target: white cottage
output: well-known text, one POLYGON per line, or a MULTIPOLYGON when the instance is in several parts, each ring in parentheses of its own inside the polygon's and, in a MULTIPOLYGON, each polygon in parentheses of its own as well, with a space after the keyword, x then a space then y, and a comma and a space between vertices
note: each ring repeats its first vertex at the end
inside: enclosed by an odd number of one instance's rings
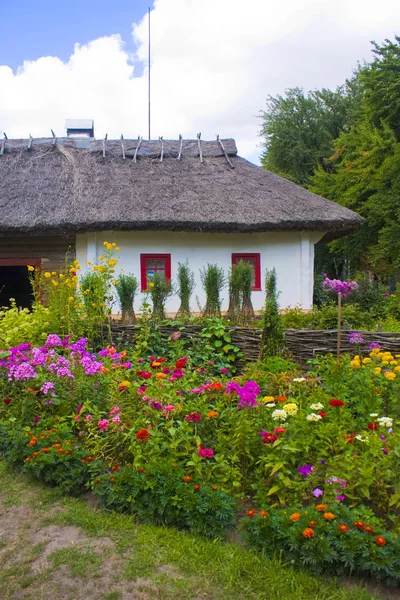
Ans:
MULTIPOLYGON (((230 267, 241 259, 252 263, 254 271, 253 303, 255 310, 261 309, 264 301, 263 284, 265 270, 276 267, 281 308, 298 305, 307 310, 312 307, 314 247, 319 241, 341 236, 359 227, 362 221, 360 216, 293 183, 252 164, 239 156, 233 139, 209 141, 180 139, 175 141, 113 140, 96 140, 92 138, 67 137, 35 140, 4 140, 0 152, 0 305, 13 295, 22 306, 30 303, 27 285, 27 264, 41 265, 47 270, 55 270, 63 263, 65 252, 75 253, 84 267, 88 261, 96 261, 104 250, 103 241, 115 242, 120 248, 119 268, 138 277, 142 290, 146 289, 148 278, 156 271, 174 280, 178 263, 188 261, 196 276, 196 288, 192 298, 192 311, 197 312, 205 299, 200 280, 200 269, 208 263, 217 263, 227 274, 230 267)), ((179 307, 179 298, 171 297, 167 305, 167 313, 175 313, 179 307)), ((222 308, 227 309, 228 294, 226 289, 222 308)))

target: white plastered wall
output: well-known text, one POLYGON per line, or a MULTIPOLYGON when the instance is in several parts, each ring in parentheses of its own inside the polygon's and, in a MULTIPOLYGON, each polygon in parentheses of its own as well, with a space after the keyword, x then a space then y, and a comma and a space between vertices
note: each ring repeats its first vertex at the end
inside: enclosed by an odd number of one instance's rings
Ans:
MULTIPOLYGON (((264 280, 265 270, 275 267, 277 274, 277 287, 280 292, 279 303, 281 309, 296 306, 309 310, 312 306, 313 284, 314 247, 324 234, 320 232, 281 232, 230 234, 167 232, 114 232, 113 231, 76 235, 76 254, 82 266, 82 273, 87 270, 87 260, 96 263, 104 250, 103 241, 115 242, 120 249, 117 255, 118 261, 115 276, 123 269, 124 274, 133 273, 140 283, 140 254, 171 254, 171 281, 176 281, 178 263, 187 261, 195 276, 196 287, 191 299, 191 308, 193 312, 199 312, 199 306, 204 307, 205 297, 200 280, 200 269, 210 263, 217 263, 227 275, 231 266, 231 253, 260 253, 262 290, 251 293, 255 311, 262 310, 264 303, 264 280)), ((179 308, 179 298, 175 295, 168 300, 166 307, 167 313, 174 314, 179 308)), ((228 305, 228 291, 227 286, 222 293, 222 310, 226 310, 228 305)), ((139 294, 135 302, 135 310, 139 311, 143 295, 139 294)), ((114 304, 113 313, 119 313, 118 303, 114 304)))

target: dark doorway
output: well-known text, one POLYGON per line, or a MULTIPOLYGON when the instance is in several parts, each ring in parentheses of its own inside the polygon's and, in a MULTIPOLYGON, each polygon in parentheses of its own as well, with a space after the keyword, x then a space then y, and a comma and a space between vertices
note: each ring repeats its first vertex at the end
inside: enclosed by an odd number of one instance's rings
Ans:
POLYGON ((26 308, 31 308, 33 301, 33 294, 28 272, 28 268, 26 265, 20 266, 0 266, 0 306, 10 306, 10 298, 14 298, 16 302, 17 307, 26 308))

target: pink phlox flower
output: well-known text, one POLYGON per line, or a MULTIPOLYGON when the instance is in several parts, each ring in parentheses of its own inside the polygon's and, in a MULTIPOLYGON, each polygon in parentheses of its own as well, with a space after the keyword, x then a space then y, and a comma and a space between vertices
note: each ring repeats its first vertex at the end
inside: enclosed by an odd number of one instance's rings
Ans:
POLYGON ((19 365, 11 367, 9 373, 9 379, 20 380, 26 380, 37 377, 37 374, 32 365, 27 362, 21 362, 19 365))
POLYGON ((175 411, 175 406, 173 405, 167 405, 163 407, 164 411, 169 412, 173 411, 174 409, 175 411))
POLYGON ((114 417, 113 416, 112 421, 117 424, 120 422, 120 415, 118 415, 114 417))
POLYGON ((111 415, 109 416, 113 416, 114 415, 121 410, 120 407, 116 406, 114 406, 112 410, 111 410, 109 414, 111 415))
POLYGON ((32 357, 31 364, 33 367, 38 366, 44 365, 46 362, 47 357, 46 353, 41 350, 38 348, 33 348, 32 351, 32 357))
POLYGON ((103 419, 99 421, 98 422, 98 426, 101 431, 107 431, 107 430, 109 426, 109 420, 107 419, 103 419))
POLYGON ((57 377, 68 377, 73 379, 75 377, 68 368, 64 367, 60 367, 57 371, 57 377))
POLYGON ((85 418, 86 422, 88 422, 93 418, 91 414, 88 414, 85 418))

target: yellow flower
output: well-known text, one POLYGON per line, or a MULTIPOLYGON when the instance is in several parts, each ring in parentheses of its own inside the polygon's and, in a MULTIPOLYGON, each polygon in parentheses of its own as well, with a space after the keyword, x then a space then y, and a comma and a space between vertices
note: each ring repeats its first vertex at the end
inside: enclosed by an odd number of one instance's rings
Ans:
POLYGON ((118 253, 120 251, 120 247, 118 246, 116 246, 115 249, 118 253))
POLYGON ((156 374, 156 379, 158 380, 163 379, 165 378, 165 374, 161 372, 160 372, 156 374))
POLYGON ((350 365, 355 368, 359 368, 360 366, 360 361, 358 360, 352 360, 351 362, 350 360, 350 365))
POLYGON ((371 358, 364 358, 362 362, 364 363, 362 364, 367 364, 371 362, 371 358))
POLYGON ((81 266, 78 262, 75 267, 76 271, 77 270, 81 269, 81 266))
POLYGON ((297 404, 293 403, 288 403, 283 406, 283 410, 285 410, 286 411, 288 415, 292 416, 296 415, 298 411, 298 407, 297 404))
POLYGON ((56 276, 58 274, 54 271, 50 274, 52 274, 52 276, 56 276))
POLYGON ((60 273, 59 276, 60 279, 63 279, 64 278, 64 274, 62 273, 60 273))
POLYGON ((45 272, 44 275, 45 278, 51 278, 51 273, 49 272, 45 272))
POLYGON ((400 366, 396 366, 394 369, 394 371, 395 373, 399 373, 400 371, 400 366))
POLYGON ((155 282, 149 282, 148 285, 149 288, 153 288, 155 284, 153 283, 155 282))
POLYGON ((381 367, 376 367, 374 370, 374 374, 378 375, 379 374, 381 373, 382 369, 381 367))
POLYGON ((261 401, 266 403, 270 403, 275 402, 275 400, 274 396, 266 396, 262 398, 261 401))
POLYGON ((56 280, 52 280, 51 283, 52 283, 54 287, 57 287, 58 286, 58 282, 56 280))
POLYGON ((35 270, 35 267, 34 267, 30 265, 28 265, 28 271, 32 271, 31 272, 35 270))
POLYGON ((385 366, 389 365, 389 361, 387 360, 382 360, 382 365, 386 365, 385 366))
POLYGON ((124 381, 122 382, 121 382, 120 386, 122 386, 126 388, 130 387, 131 385, 132 384, 128 381, 124 381))
POLYGON ((115 242, 111 244, 112 247, 116 247, 116 243, 115 242))
POLYGON ((390 295, 392 298, 396 298, 396 294, 392 294, 390 295))
POLYGON ((115 286, 117 283, 117 279, 113 279, 112 282, 115 286))
POLYGON ((390 363, 390 365, 397 365, 398 363, 399 362, 395 360, 391 360, 390 363))
POLYGON ((100 259, 101 261, 104 260, 105 256, 104 258, 104 255, 100 255, 99 257, 99 261, 100 259))
POLYGON ((69 302, 73 302, 74 301, 74 297, 72 296, 69 297, 69 302))
POLYGON ((387 380, 391 381, 395 379, 396 378, 396 374, 392 372, 386 372, 384 375, 387 380))
POLYGON ((92 265, 91 261, 87 261, 87 265, 90 265, 88 266, 92 265))

